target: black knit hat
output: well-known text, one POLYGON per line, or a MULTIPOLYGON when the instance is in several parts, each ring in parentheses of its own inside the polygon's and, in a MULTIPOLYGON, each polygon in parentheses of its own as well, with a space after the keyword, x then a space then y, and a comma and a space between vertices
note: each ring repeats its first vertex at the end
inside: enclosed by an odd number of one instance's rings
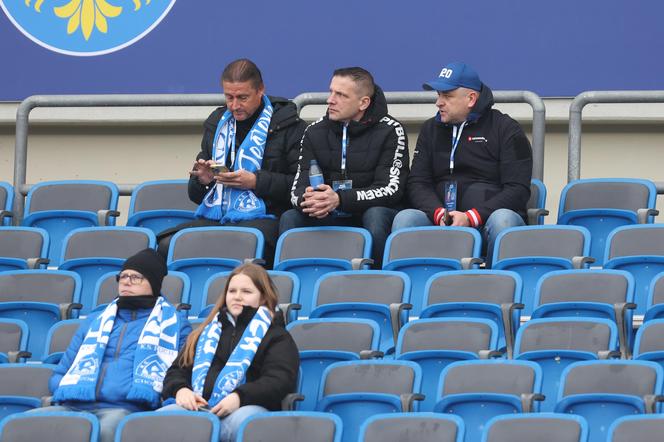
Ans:
POLYGON ((127 258, 122 268, 123 271, 129 269, 137 271, 147 279, 150 284, 154 296, 159 296, 161 293, 162 282, 167 273, 167 267, 164 258, 154 250, 147 248, 128 258, 127 258))

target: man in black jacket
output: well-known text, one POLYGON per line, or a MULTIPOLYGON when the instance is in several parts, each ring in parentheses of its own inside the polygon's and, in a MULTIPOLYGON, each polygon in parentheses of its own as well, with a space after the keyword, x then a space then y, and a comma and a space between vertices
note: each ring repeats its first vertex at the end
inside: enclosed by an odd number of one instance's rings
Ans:
POLYGON ((498 234, 506 228, 524 225, 532 171, 532 153, 530 143, 518 123, 507 115, 493 108, 493 94, 471 67, 463 63, 450 63, 442 69, 438 78, 423 85, 424 89, 438 91, 438 114, 424 123, 419 135, 408 182, 408 196, 412 209, 403 210, 394 218, 393 231, 408 227, 438 225, 474 227, 481 231, 489 265, 493 252, 493 245, 498 234))
POLYGON ((358 67, 336 69, 331 80, 327 115, 308 126, 303 137, 299 162, 291 193, 291 202, 294 208, 283 214, 280 223, 280 233, 296 227, 334 225, 364 227, 371 233, 373 240, 373 256, 376 266, 380 267, 385 241, 403 195, 409 165, 406 133, 400 123, 388 114, 385 96, 368 71, 358 67), (324 183, 314 189, 309 182, 310 165, 315 160, 323 173, 324 183))
POLYGON ((306 123, 299 118, 295 104, 281 97, 268 97, 273 109, 269 124, 261 162, 256 171, 252 172, 236 166, 236 156, 240 162, 240 148, 266 107, 264 97, 265 89, 260 71, 254 63, 247 59, 239 59, 229 64, 222 73, 221 81, 227 105, 216 109, 203 124, 205 129, 199 153, 191 171, 188 188, 189 198, 199 205, 218 182, 228 189, 241 189, 250 191, 265 204, 267 214, 273 217, 262 217, 232 222, 202 217, 192 222, 182 224, 158 234, 159 252, 166 257, 172 236, 182 228, 227 225, 258 228, 266 239, 264 256, 270 268, 278 235, 278 218, 289 206, 289 191, 296 171, 299 154, 299 145, 306 123), (217 130, 221 119, 228 110, 231 115, 233 140, 228 140, 229 150, 225 156, 225 163, 214 169, 214 147, 223 134, 217 130))

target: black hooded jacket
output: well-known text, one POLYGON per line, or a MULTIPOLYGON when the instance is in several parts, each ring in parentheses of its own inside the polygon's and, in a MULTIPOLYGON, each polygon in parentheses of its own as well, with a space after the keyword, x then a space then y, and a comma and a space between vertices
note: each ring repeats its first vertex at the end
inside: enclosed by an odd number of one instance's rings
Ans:
MULTIPOLYGON (((240 406, 251 405, 258 405, 272 411, 280 411, 281 402, 287 394, 296 391, 299 366, 299 355, 297 347, 290 334, 285 330, 282 313, 277 312, 274 316, 272 323, 258 347, 252 362, 246 374, 245 383, 238 386, 234 392, 240 396, 240 406)), ((240 340, 245 329, 258 309, 245 306, 234 326, 228 318, 225 309, 219 313, 218 318, 222 326, 222 334, 204 384, 203 396, 206 400, 210 398, 216 379, 228 360, 231 352, 240 340)), ((165 375, 162 393, 163 399, 174 398, 178 390, 184 387, 192 390, 192 366, 180 367, 180 361, 183 356, 182 351, 165 375)))
POLYGON ((472 226, 481 226, 496 209, 505 208, 515 211, 525 219, 527 202, 530 194, 530 183, 532 172, 532 152, 530 143, 519 124, 509 116, 491 108, 494 103, 492 91, 483 84, 479 98, 467 120, 455 153, 453 175, 450 175, 450 156, 452 148, 452 125, 441 122, 439 114, 425 122, 419 134, 407 186, 408 198, 412 207, 424 211, 436 225, 444 203, 445 182, 451 180, 457 181, 457 211, 466 211, 472 226), (478 217, 478 222, 474 224, 473 219, 478 217))
MULTIPOLYGON (((267 212, 278 216, 289 208, 289 193, 296 170, 299 153, 300 141, 307 123, 299 118, 295 104, 284 98, 268 96, 274 109, 270 124, 261 169, 256 172, 256 196, 263 199, 267 207, 267 212)), ((204 123, 205 129, 201 144, 201 149, 196 158, 207 160, 212 159, 213 138, 218 124, 227 107, 223 106, 213 111, 204 123)), ((202 185, 195 177, 190 177, 188 188, 189 197, 193 202, 200 204, 210 187, 202 185)))
POLYGON ((404 194, 409 166, 409 158, 406 132, 400 122, 388 115, 386 99, 381 89, 377 85, 371 103, 360 121, 350 121, 347 131, 347 150, 346 177, 341 172, 343 122, 330 120, 327 115, 307 127, 302 142, 299 162, 291 193, 291 204, 301 211, 300 203, 304 192, 309 183, 309 169, 311 160, 315 158, 323 173, 325 184, 332 186, 334 181, 352 180, 352 189, 337 190, 340 200, 339 210, 351 213, 361 213, 373 206, 381 206, 397 208, 404 194))

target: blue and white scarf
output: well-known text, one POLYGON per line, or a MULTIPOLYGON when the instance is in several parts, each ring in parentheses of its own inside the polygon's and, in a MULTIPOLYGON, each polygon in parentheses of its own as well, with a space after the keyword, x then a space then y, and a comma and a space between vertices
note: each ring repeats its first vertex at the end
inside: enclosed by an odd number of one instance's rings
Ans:
MULTIPOLYGON (((216 163, 227 164, 228 153, 236 151, 236 158, 232 165, 233 171, 244 170, 254 173, 261 168, 263 156, 273 109, 268 97, 264 94, 263 98, 264 108, 240 146, 235 151, 235 130, 236 122, 228 108, 217 125, 214 140, 212 158, 216 163)), ((256 196, 253 191, 247 189, 225 188, 222 183, 217 183, 210 190, 196 210, 196 216, 218 221, 222 224, 261 218, 275 218, 267 213, 264 201, 256 196)))
MULTIPOLYGON (((133 375, 132 385, 126 399, 132 401, 144 401, 154 407, 158 406, 166 372, 177 356, 180 326, 176 308, 160 296, 152 310, 138 340, 134 356, 133 375)), ((73 400, 90 402, 96 400, 95 390, 103 359, 117 313, 117 299, 108 305, 100 315, 92 322, 71 366, 60 382, 53 399, 57 402, 73 400)))
MULTIPOLYGON (((211 396, 208 402, 211 409, 229 394, 233 392, 239 385, 245 382, 246 373, 253 360, 257 350, 271 324, 272 319, 269 310, 262 305, 247 326, 240 340, 230 355, 228 360, 216 379, 211 396)), ((202 396, 206 378, 214 357, 222 332, 222 327, 218 320, 214 320, 207 325, 198 339, 192 373, 192 381, 193 391, 202 396)))

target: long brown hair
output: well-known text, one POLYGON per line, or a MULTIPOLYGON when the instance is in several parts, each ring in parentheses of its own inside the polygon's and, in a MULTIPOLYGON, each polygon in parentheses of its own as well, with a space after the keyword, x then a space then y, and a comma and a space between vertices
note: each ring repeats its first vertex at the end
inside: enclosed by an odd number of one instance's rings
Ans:
POLYGON ((182 358, 179 361, 180 367, 193 366, 194 357, 198 340, 205 327, 216 318, 219 313, 224 306, 230 282, 234 276, 241 274, 248 276, 261 294, 261 303, 267 307, 274 315, 278 302, 277 290, 267 271, 262 267, 255 264, 247 263, 237 267, 230 273, 223 290, 211 311, 206 318, 195 330, 191 332, 185 344, 182 358))

